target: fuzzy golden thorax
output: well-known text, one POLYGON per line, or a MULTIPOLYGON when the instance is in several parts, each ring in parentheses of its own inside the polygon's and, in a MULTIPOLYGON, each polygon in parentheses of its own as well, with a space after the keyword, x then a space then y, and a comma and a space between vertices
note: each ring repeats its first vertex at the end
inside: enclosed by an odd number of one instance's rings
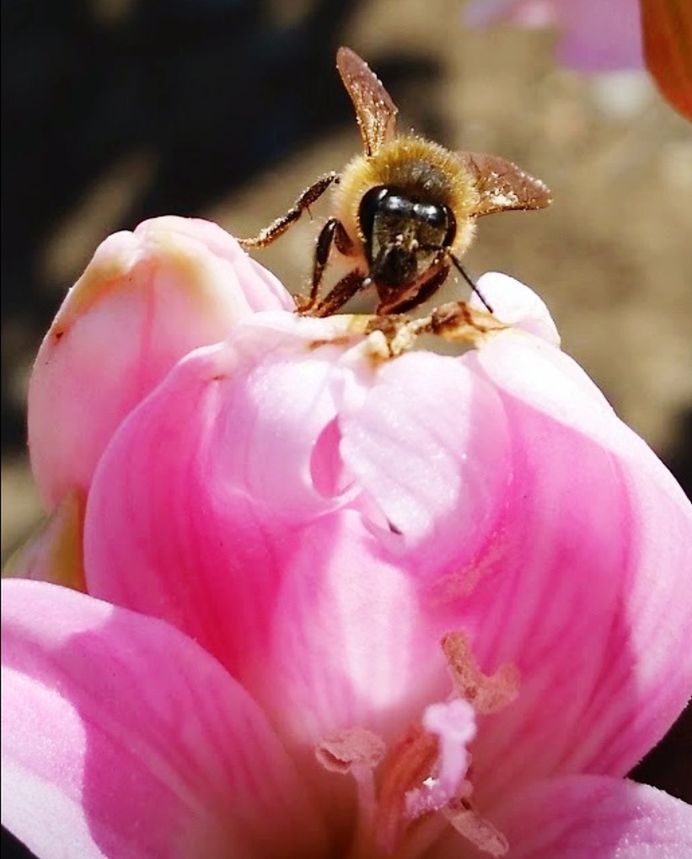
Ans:
POLYGON ((451 249, 460 255, 467 249, 474 235, 475 226, 472 214, 478 205, 479 197, 474 180, 458 156, 441 146, 418 136, 403 135, 384 145, 376 154, 355 156, 342 171, 339 185, 335 187, 335 216, 340 219, 351 238, 363 245, 366 240, 359 221, 359 207, 364 196, 371 188, 379 186, 394 186, 409 192, 411 196, 424 201, 448 206, 457 221, 457 231, 451 249))

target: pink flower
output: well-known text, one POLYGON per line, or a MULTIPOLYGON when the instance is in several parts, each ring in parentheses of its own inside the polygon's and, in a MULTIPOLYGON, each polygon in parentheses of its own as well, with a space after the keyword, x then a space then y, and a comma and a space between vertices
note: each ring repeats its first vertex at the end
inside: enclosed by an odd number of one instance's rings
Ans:
POLYGON ((486 26, 497 23, 512 23, 531 28, 536 27, 554 26, 562 33, 556 49, 559 62, 580 71, 602 72, 643 67, 639 0, 471 0, 464 9, 465 21, 471 26, 486 26))
POLYGON ((36 478, 53 515, 50 528, 22 561, 32 580, 3 582, 3 821, 41 857, 451 857, 492 855, 525 859, 681 856, 692 850, 692 810, 685 803, 622 778, 667 730, 692 691, 690 584, 692 567, 692 509, 673 479, 645 444, 623 425, 581 369, 560 351, 554 326, 542 302, 524 286, 501 274, 485 275, 481 286, 507 328, 482 335, 461 358, 413 350, 389 359, 381 333, 359 334, 354 318, 302 319, 289 312, 290 298, 219 229, 205 223, 163 218, 107 240, 67 299, 39 353, 30 390, 30 440, 36 478))

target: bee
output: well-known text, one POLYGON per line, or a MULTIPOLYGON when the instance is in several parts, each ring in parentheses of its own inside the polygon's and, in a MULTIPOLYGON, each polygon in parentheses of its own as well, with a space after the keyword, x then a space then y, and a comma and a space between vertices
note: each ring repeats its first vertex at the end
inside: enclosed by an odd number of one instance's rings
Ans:
POLYGON ((334 213, 322 227, 316 243, 309 295, 298 303, 298 312, 319 318, 335 314, 360 291, 374 285, 379 299, 375 313, 381 315, 406 313, 431 297, 446 280, 452 267, 459 271, 491 313, 491 309, 458 260, 472 244, 477 218, 500 211, 542 209, 552 201, 547 185, 499 156, 466 152, 453 152, 418 135, 396 133, 397 107, 380 81, 358 54, 344 46, 337 51, 336 66, 354 106, 364 151, 349 162, 340 174, 332 171, 320 177, 300 195, 292 207, 253 238, 240 240, 245 247, 263 247, 275 241, 330 187, 334 192, 334 213), (353 267, 324 297, 320 295, 324 272, 334 250, 350 261, 353 267))

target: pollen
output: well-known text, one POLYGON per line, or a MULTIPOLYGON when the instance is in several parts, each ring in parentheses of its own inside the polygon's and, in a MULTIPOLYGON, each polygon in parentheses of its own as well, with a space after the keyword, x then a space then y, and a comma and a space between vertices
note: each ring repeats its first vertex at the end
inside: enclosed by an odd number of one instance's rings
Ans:
POLYGON ((363 767, 370 770, 374 769, 384 756, 385 748, 384 741, 377 735, 366 729, 357 727, 339 733, 322 741, 316 748, 315 753, 318 760, 327 770, 343 773, 350 772, 353 768, 363 767))
POLYGON ((473 704, 476 711, 485 714, 500 711, 514 701, 519 693, 520 677, 518 669, 511 663, 503 664, 492 676, 483 673, 474 659, 468 639, 461 631, 446 634, 442 641, 442 649, 445 654, 454 689, 459 697, 473 704))

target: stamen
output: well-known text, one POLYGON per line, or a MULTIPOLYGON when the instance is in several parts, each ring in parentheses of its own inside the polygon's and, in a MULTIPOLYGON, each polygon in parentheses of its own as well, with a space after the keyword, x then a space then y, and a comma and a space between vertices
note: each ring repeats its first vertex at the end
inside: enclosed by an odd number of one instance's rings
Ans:
POLYGON ((429 776, 435 764, 439 745, 435 737, 424 730, 419 723, 411 727, 406 736, 389 750, 383 766, 378 798, 378 805, 375 823, 376 839, 381 850, 392 853, 397 847, 410 819, 406 814, 406 795, 429 776))
POLYGON ((315 749, 317 759, 329 771, 352 774, 357 784, 359 816, 349 855, 353 857, 396 855, 401 859, 410 859, 423 853, 436 842, 445 826, 450 824, 479 850, 493 857, 503 857, 508 851, 508 843, 503 834, 475 811, 470 800, 473 790, 470 773, 471 756, 468 747, 476 735, 476 714, 496 712, 511 703, 518 695, 520 679, 518 670, 511 664, 502 665, 492 676, 484 674, 473 657, 468 637, 459 631, 445 634, 441 642, 453 685, 453 693, 449 700, 432 704, 425 709, 421 722, 412 725, 403 739, 387 750, 381 737, 364 728, 351 728, 324 740, 315 749), (374 771, 381 761, 376 790, 374 771))
POLYGON ((316 747, 315 752, 317 759, 327 770, 343 773, 350 772, 354 766, 363 766, 374 769, 383 758, 385 750, 385 744, 381 737, 364 728, 356 727, 341 732, 330 738, 325 739, 316 747))
POLYGON ((341 732, 333 737, 323 740, 315 749, 316 758, 327 770, 343 774, 350 773, 356 781, 360 814, 360 828, 369 824, 374 817, 377 805, 373 772, 384 756, 385 744, 381 737, 364 728, 356 727, 341 732))
POLYGON ((509 851, 509 845, 505 836, 488 821, 480 816, 471 806, 467 799, 462 797, 451 802, 441 811, 457 831, 481 851, 495 857, 502 857, 509 851))
POLYGON ((502 709, 514 701, 519 693, 520 675, 517 667, 510 663, 500 666, 494 674, 488 676, 482 672, 473 656, 467 636, 460 632, 452 632, 442 638, 442 647, 448 662, 448 666, 455 692, 463 699, 471 703, 476 711, 485 714, 495 712, 502 709))

